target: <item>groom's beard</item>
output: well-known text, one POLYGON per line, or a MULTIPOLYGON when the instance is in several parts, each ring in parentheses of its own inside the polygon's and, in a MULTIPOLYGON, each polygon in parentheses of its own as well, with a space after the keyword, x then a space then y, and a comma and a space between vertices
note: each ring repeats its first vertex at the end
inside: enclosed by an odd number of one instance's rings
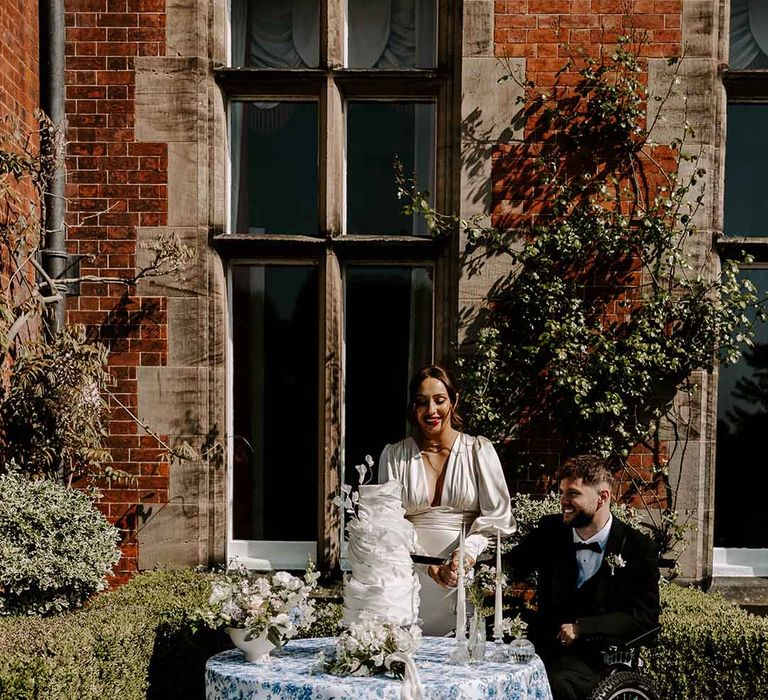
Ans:
POLYGON ((592 523, 595 513, 588 513, 584 511, 577 511, 573 516, 567 524, 574 528, 581 528, 587 526, 592 523))

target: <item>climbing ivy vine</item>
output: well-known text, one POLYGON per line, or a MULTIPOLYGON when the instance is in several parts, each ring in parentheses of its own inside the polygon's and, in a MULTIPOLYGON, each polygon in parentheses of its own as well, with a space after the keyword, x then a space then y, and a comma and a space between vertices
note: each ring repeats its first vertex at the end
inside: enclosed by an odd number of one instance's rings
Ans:
POLYGON ((686 517, 675 510, 678 480, 671 478, 667 463, 684 445, 687 433, 684 396, 698 390, 691 375, 737 361, 752 342, 753 324, 765 316, 765 300, 759 300, 750 281, 739 277, 737 261, 720 261, 711 254, 711 234, 697 229, 698 216, 705 204, 705 174, 691 124, 685 119, 671 144, 653 144, 652 135, 678 85, 679 59, 670 59, 675 75, 666 95, 650 96, 645 84, 642 55, 643 38, 630 33, 619 38, 615 48, 597 56, 571 54, 558 76, 558 84, 545 91, 525 82, 518 119, 526 125, 523 141, 501 145, 509 167, 501 174, 511 196, 525 200, 526 215, 490 227, 432 210, 427 195, 399 173, 400 192, 408 211, 421 211, 438 237, 463 227, 469 241, 465 260, 506 256, 510 273, 493 285, 460 353, 463 407, 470 429, 493 438, 513 464, 528 464, 528 440, 550 438, 564 455, 589 452, 615 458, 631 498, 646 504, 652 532, 663 552, 674 550, 684 537, 686 517), (652 458, 651 476, 632 468, 629 455, 643 445, 652 458), (647 122, 648 103, 656 105, 656 119, 647 122))

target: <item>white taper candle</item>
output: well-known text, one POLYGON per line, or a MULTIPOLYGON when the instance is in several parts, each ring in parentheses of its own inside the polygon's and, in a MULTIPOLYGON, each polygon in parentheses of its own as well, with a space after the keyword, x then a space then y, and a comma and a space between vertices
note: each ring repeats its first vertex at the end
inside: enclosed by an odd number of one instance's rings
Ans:
POLYGON ((459 542, 458 582, 457 587, 456 616, 456 639, 465 639, 466 627, 466 613, 465 590, 464 583, 465 579, 464 572, 464 526, 462 525, 459 542))
POLYGON ((502 623, 503 617, 502 604, 502 577, 501 554, 501 547, 500 530, 497 530, 496 553, 496 567, 495 590, 494 621, 494 637, 498 638, 502 637, 502 623))

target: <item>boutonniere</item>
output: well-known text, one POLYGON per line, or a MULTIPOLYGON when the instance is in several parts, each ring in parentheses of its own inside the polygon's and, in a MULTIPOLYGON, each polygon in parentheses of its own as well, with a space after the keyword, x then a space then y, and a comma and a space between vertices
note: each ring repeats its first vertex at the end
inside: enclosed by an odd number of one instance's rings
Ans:
POLYGON ((605 557, 606 563, 610 569, 611 576, 613 576, 616 570, 626 567, 626 562, 620 554, 610 554, 605 557))

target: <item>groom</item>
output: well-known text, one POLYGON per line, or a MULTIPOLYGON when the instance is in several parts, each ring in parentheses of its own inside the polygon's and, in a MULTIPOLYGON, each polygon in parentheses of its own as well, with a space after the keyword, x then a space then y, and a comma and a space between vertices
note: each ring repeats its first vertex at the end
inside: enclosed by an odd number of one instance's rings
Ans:
POLYGON ((510 569, 516 581, 536 571, 538 611, 531 623, 529 635, 545 664, 555 700, 584 700, 599 682, 602 663, 599 650, 612 643, 631 640, 658 625, 659 601, 657 553, 648 538, 637 530, 612 517, 610 510, 612 478, 604 460, 592 455, 582 455, 567 461, 559 473, 559 489, 562 514, 543 517, 533 531, 505 556, 505 569, 510 569))

